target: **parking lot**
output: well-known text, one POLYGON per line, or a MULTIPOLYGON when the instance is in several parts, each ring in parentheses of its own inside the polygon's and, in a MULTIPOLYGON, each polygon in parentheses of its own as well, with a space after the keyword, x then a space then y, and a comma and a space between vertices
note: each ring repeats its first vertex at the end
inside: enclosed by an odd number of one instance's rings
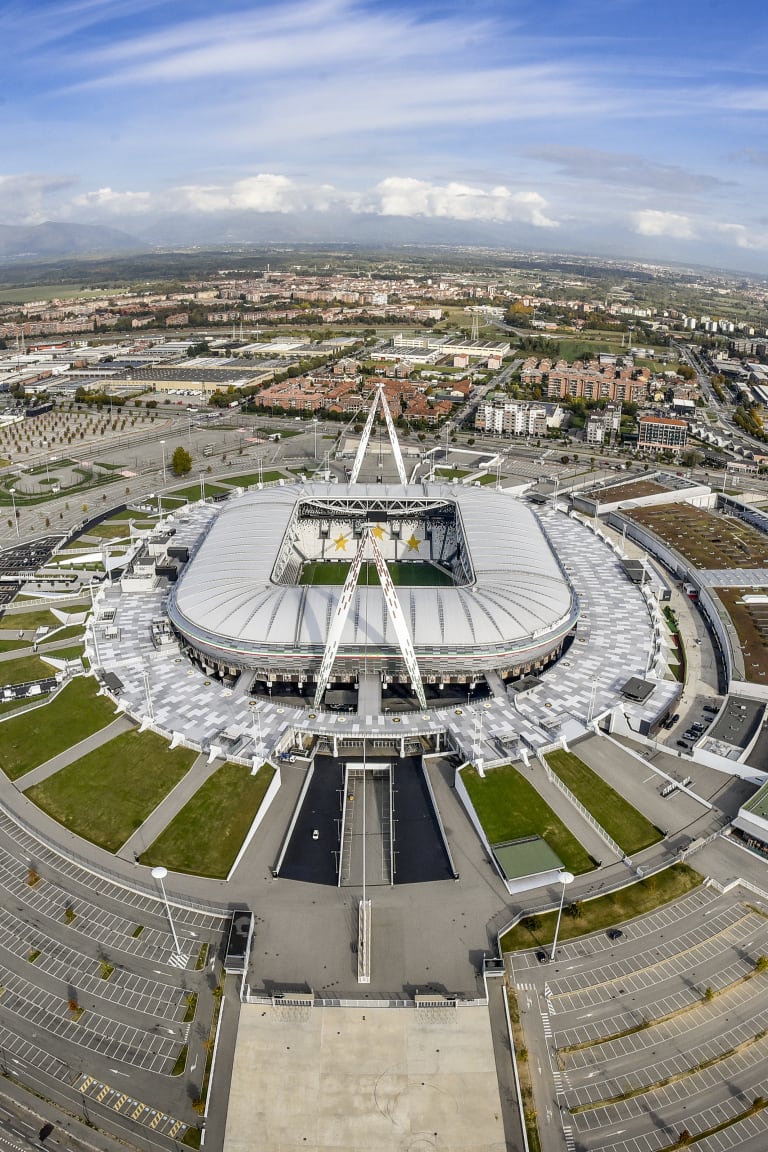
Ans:
POLYGON ((768 1067, 768 1011, 763 957, 768 953, 768 920, 763 907, 747 894, 723 896, 701 887, 683 899, 620 927, 621 937, 612 940, 605 932, 561 945, 554 964, 540 964, 534 952, 508 957, 528 1047, 543 1074, 535 1086, 539 1115, 561 1116, 566 1145, 588 1152, 655 1152, 675 1144, 681 1131, 688 1130, 701 1149, 764 1148, 768 1117, 752 1103, 761 1096, 768 1067))

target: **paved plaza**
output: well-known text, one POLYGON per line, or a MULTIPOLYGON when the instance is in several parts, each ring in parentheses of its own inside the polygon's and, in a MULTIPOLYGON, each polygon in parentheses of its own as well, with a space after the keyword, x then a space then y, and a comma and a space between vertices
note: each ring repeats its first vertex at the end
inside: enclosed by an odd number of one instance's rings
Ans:
POLYGON ((288 1152, 293 1148, 316 1152, 415 1152, 436 1148, 444 1152, 507 1152, 488 1007, 399 1008, 356 1007, 326 1009, 286 1005, 274 1006, 268 1001, 241 1007, 224 1148, 226 1152, 288 1152))

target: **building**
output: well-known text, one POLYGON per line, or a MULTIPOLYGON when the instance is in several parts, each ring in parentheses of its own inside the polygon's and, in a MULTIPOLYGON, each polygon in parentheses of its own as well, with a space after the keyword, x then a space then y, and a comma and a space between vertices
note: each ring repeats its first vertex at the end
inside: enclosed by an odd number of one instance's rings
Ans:
POLYGON ((607 440, 610 444, 614 442, 620 429, 621 417, 621 403, 608 405, 602 410, 592 413, 588 419, 585 426, 587 444, 596 446, 603 445, 607 440))
POLYGON ((639 434, 638 439, 638 448, 654 451, 662 451, 667 450, 678 451, 686 447, 688 434, 688 425, 685 420, 653 416, 641 416, 638 421, 639 434))
POLYGON ((532 436, 540 436, 546 434, 547 428, 559 426, 562 412, 559 406, 532 402, 526 402, 492 396, 479 405, 475 421, 475 429, 499 435, 532 436))

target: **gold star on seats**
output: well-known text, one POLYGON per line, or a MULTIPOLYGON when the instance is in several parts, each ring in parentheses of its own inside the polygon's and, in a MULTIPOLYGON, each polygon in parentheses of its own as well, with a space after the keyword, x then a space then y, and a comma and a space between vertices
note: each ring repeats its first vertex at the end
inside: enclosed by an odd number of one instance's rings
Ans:
POLYGON ((381 525, 377 524, 371 530, 371 535, 380 540, 384 540, 384 530, 381 525))
POLYGON ((420 542, 413 532, 411 536, 406 542, 407 546, 409 550, 418 551, 419 546, 420 542))
POLYGON ((341 533, 334 541, 335 547, 337 551, 345 551, 348 541, 348 537, 341 533))

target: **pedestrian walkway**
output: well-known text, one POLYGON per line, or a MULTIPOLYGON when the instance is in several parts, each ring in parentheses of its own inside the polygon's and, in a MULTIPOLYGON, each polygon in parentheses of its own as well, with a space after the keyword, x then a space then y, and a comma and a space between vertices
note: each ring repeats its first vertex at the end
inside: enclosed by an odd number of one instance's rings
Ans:
POLYGON ((209 763, 207 755, 201 753, 182 779, 115 854, 126 860, 134 860, 152 844, 198 790, 222 765, 224 761, 217 759, 209 763))

